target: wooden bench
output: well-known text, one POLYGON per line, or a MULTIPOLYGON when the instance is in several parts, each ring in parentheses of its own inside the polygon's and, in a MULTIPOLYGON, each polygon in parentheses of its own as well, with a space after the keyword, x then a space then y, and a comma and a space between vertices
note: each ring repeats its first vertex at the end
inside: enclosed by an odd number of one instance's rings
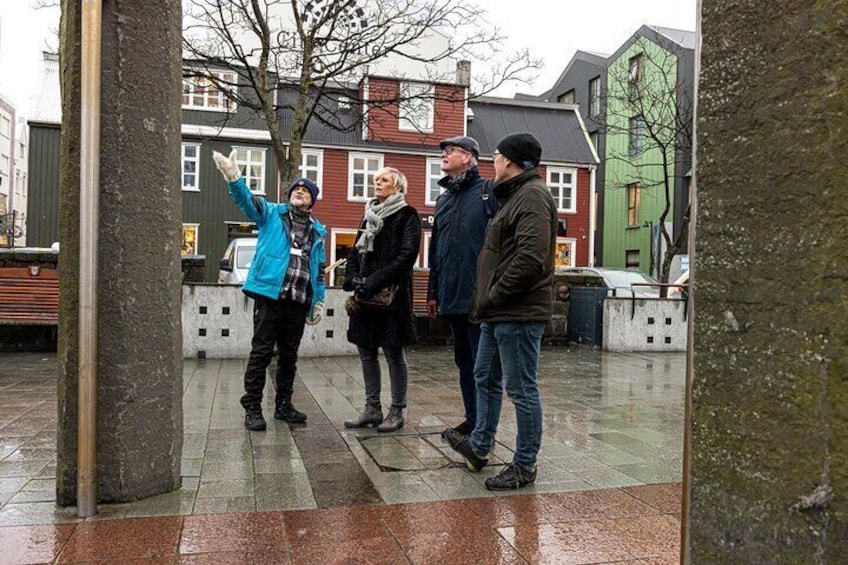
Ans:
POLYGON ((58 325, 59 289, 58 272, 54 269, 46 269, 36 266, 29 267, 0 267, 0 325, 58 325))

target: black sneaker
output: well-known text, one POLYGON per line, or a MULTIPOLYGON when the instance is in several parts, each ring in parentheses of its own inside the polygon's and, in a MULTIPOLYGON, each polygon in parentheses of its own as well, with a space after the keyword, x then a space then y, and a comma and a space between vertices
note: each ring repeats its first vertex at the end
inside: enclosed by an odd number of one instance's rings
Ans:
POLYGON ((303 423, 307 421, 307 415, 297 410, 292 404, 290 400, 284 399, 276 402, 276 406, 274 414, 274 419, 281 420, 291 423, 303 423))
POLYGON ((528 470, 514 464, 509 464, 496 476, 485 480, 485 485, 488 490, 493 490, 497 491, 504 490, 513 490, 532 485, 536 479, 536 469, 528 470))
POLYGON ((263 416, 261 408, 259 405, 253 405, 245 408, 245 425, 249 430, 258 431, 266 430, 266 422, 263 416))
POLYGON ((473 432, 474 426, 469 424, 465 421, 452 428, 457 432, 463 435, 468 436, 473 432))
POLYGON ((447 440, 452 449, 458 453, 464 458, 467 468, 474 473, 479 471, 488 464, 488 459, 480 457, 473 452, 469 437, 461 434, 451 427, 442 432, 442 437, 447 440))

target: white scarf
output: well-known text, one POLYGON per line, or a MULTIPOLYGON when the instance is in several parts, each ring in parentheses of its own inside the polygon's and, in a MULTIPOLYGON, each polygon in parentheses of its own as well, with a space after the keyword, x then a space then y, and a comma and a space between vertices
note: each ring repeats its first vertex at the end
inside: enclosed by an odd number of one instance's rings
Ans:
POLYGON ((376 236, 381 230, 384 224, 384 219, 395 213, 407 205, 404 194, 399 192, 388 197, 384 202, 380 203, 376 198, 367 202, 365 206, 365 217, 364 215, 365 226, 359 239, 355 245, 361 254, 367 253, 373 251, 373 243, 376 236))

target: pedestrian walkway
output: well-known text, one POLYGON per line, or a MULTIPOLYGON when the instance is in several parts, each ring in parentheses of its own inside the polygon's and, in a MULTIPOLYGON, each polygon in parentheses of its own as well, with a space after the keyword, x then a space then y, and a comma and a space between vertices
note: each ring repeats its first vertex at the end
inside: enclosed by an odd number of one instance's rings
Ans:
MULTIPOLYGON (((532 562, 593 563, 620 561, 636 563, 676 563, 678 544, 685 357, 677 354, 612 354, 577 348, 544 348, 540 365, 540 387, 545 409, 545 428, 536 486, 514 493, 494 495, 483 487, 484 479, 497 473, 514 448, 515 420, 511 405, 506 401, 492 464, 480 473, 470 474, 439 436, 441 430, 460 421, 462 403, 450 348, 421 348, 409 351, 410 375, 407 425, 399 434, 378 434, 372 430, 346 430, 341 424, 364 404, 359 360, 353 357, 301 359, 293 403, 310 416, 307 425, 290 425, 270 419, 266 432, 246 432, 239 403, 244 360, 185 361, 183 483, 180 490, 129 504, 100 505, 98 516, 81 522, 72 509, 55 507, 56 356, 39 354, 0 354, 0 527, 0 563, 122 562, 137 558, 152 563, 321 563, 325 562, 398 563, 532 562)), ((265 401, 266 416, 272 413, 270 382, 265 401)))

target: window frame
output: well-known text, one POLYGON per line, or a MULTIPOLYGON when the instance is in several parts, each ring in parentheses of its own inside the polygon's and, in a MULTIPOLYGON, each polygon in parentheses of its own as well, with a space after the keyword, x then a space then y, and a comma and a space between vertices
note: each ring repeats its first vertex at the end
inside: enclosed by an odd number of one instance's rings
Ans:
POLYGON ((441 158, 435 158, 431 157, 426 159, 425 180, 426 178, 425 197, 425 205, 427 206, 434 207, 439 196, 445 191, 444 187, 438 185, 438 181, 446 175, 441 169, 442 162, 441 158), (432 172, 431 166, 438 166, 439 176, 435 176, 432 172), (438 189, 438 194, 435 199, 431 199, 434 187, 438 189))
MULTIPOLYGON (((340 259, 336 254, 337 250, 338 240, 337 235, 354 235, 354 243, 356 240, 356 235, 359 231, 358 228, 331 228, 330 233, 331 242, 330 251, 330 259, 329 264, 331 265, 340 259)), ((330 272, 326 282, 327 286, 335 286, 335 269, 330 271, 330 272)))
POLYGON ((263 147, 251 146, 234 145, 231 147, 237 151, 236 162, 248 188, 252 194, 266 196, 266 161, 268 149, 263 147), (261 176, 259 180, 260 189, 254 190, 251 186, 251 180, 256 177, 252 173, 252 169, 254 165, 253 161, 240 159, 240 153, 244 150, 248 155, 252 152, 261 152, 261 176))
POLYGON ((189 192, 200 192, 200 152, 201 144, 194 142, 181 142, 181 179, 182 191, 189 192), (195 165, 195 169, 194 173, 187 173, 194 175, 194 186, 186 185, 185 180, 186 172, 185 167, 186 163, 192 160, 186 157, 186 147, 194 147, 196 151, 195 157, 193 159, 195 165))
POLYGON ((640 226, 639 222, 641 199, 641 186, 639 182, 633 182, 626 185, 627 224, 627 228, 637 228, 640 226))
POLYGON ((589 80, 588 84, 589 98, 589 117, 595 117, 600 115, 601 89, 600 87, 601 83, 600 75, 594 78, 589 80))
POLYGON ((629 91, 630 98, 634 100, 640 98, 640 89, 643 73, 643 67, 642 62, 644 54, 640 53, 629 59, 628 75, 629 91))
MULTIPOLYGON (((185 243, 185 228, 190 227, 194 228, 194 255, 197 255, 199 250, 199 244, 200 240, 199 236, 200 228, 200 224, 198 223, 186 222, 188 223, 182 223, 181 228, 181 243, 185 243)), ((181 255, 183 256, 188 255, 188 253, 182 254, 182 246, 181 244, 181 255)))
POLYGON ((576 267, 577 239, 573 237, 565 237, 561 236, 556 238, 556 251, 554 255, 554 266, 555 270, 573 267, 576 267), (570 245, 570 264, 566 265, 559 262, 559 247, 564 244, 570 245))
POLYGON ((435 88, 433 84, 416 81, 401 81, 399 85, 398 116, 398 127, 399 131, 430 133, 434 131, 435 97, 435 88), (422 110, 426 107, 427 112, 426 125, 421 126, 422 110), (417 104, 415 108, 404 108, 411 103, 417 104), (413 91, 419 88, 419 92, 413 91))
POLYGON ((374 188, 373 183, 373 178, 376 173, 384 167, 384 155, 380 153, 354 152, 349 152, 347 197, 347 201, 352 202, 366 202, 374 197, 373 192, 374 188), (358 196, 354 194, 354 175, 360 171, 365 175, 363 191, 363 196, 358 196), (366 165, 366 169, 355 169, 354 164, 356 159, 363 159, 366 165), (367 168, 367 164, 370 159, 377 159, 378 165, 372 172, 367 168))
POLYGON ((645 149, 644 145, 646 124, 645 119, 640 115, 630 117, 629 122, 628 145, 628 152, 629 156, 634 157, 639 156, 645 149))
POLYGON ((546 183, 556 203, 558 212, 573 214, 577 212, 577 177, 578 169, 569 167, 554 167, 548 166, 546 169, 546 183), (559 174, 561 180, 556 184, 560 189, 558 199, 554 194, 552 188, 554 184, 551 177, 553 173, 559 174), (562 190, 566 187, 570 187, 570 207, 566 208, 562 206, 564 198, 562 190), (567 184, 562 182, 563 174, 571 174, 571 182, 567 184))
POLYGON ((324 150, 315 148, 305 148, 301 147, 301 162, 298 169, 299 175, 300 177, 309 178, 308 172, 314 170, 316 174, 314 179, 309 179, 315 182, 319 189, 317 200, 323 200, 323 162, 324 150), (307 167, 306 160, 309 155, 317 156, 317 165, 314 167, 307 167))
POLYGON ((557 102, 564 104, 576 104, 576 94, 575 89, 572 88, 557 97, 557 102))
POLYGON ((219 88, 205 77, 201 76, 184 77, 181 105, 181 109, 214 112, 234 112, 237 108, 236 102, 226 95, 226 88, 238 89, 238 74, 232 71, 218 70, 220 71, 210 71, 210 74, 220 77, 221 81, 232 85, 223 88, 219 88), (191 103, 199 96, 203 104, 195 105, 191 103), (214 106, 210 105, 213 95, 218 105, 214 106), (207 82, 209 86, 197 84, 201 80, 207 82), (185 102, 188 96, 188 103, 185 102))

